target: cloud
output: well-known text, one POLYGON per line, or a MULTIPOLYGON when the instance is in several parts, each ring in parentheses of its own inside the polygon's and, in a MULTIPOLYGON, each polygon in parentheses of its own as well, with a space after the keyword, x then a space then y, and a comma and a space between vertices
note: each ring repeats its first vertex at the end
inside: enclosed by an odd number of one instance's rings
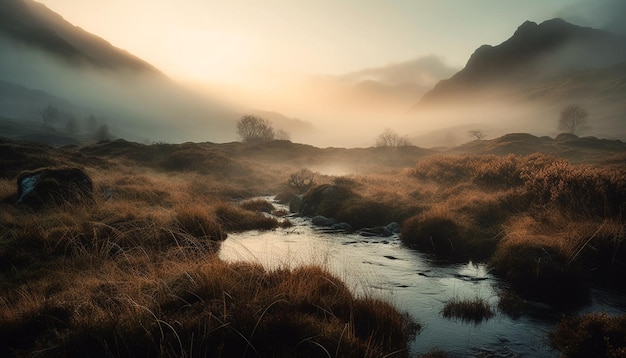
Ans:
POLYGON ((588 26, 626 35, 626 22, 623 21, 623 15, 626 14, 626 1, 620 0, 612 0, 602 1, 593 0, 573 5, 570 5, 562 10, 557 16, 576 24, 583 26, 588 26))
POLYGON ((442 61, 438 56, 431 55, 403 62, 390 64, 386 66, 365 69, 357 71, 341 76, 344 80, 352 81, 356 83, 366 81, 375 81, 385 85, 397 85, 410 83, 421 86, 432 86, 442 79, 448 78, 459 70, 449 66, 442 61))

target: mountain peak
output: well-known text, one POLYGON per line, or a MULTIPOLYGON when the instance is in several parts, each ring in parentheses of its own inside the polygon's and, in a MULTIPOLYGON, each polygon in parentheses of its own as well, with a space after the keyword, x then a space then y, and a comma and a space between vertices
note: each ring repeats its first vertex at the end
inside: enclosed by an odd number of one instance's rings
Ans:
POLYGON ((533 30, 538 26, 537 23, 530 21, 526 20, 522 25, 520 25, 515 33, 516 34, 522 33, 533 30))
POLYGON ((626 37, 600 30, 575 25, 556 17, 539 24, 528 20, 520 25, 511 37, 497 46, 483 45, 473 53, 464 68, 448 80, 441 82, 422 98, 422 103, 461 95, 465 96, 469 93, 477 93, 479 89, 497 86, 504 84, 529 84, 560 76, 571 71, 602 68, 626 61, 626 37))

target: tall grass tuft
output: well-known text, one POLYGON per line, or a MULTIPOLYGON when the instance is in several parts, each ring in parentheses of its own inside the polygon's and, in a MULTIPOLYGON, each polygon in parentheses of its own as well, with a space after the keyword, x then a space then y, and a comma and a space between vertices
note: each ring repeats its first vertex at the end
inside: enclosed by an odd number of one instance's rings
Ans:
POLYGON ((262 212, 255 212, 247 210, 237 205, 225 203, 221 203, 215 209, 215 213, 221 225, 228 231, 236 231, 253 230, 257 229, 262 230, 270 230, 279 226, 279 222, 275 218, 264 215, 262 212))
POLYGON ((549 334, 549 342, 552 347, 560 351, 564 357, 622 357, 626 356, 626 315, 618 316, 610 316, 603 312, 598 313, 592 313, 581 316, 567 317, 561 320, 557 325, 555 330, 549 334))
POLYGON ((479 297, 476 297, 472 299, 461 299, 456 297, 445 303, 442 313, 445 318, 457 318, 467 322, 472 322, 477 324, 483 321, 491 318, 494 314, 489 304, 483 299, 479 297))
POLYGON ((176 213, 175 220, 177 225, 180 230, 193 236, 193 237, 217 241, 221 241, 226 239, 226 234, 222 229, 215 215, 209 214, 209 213, 206 207, 196 206, 186 206, 188 207, 179 208, 176 213))

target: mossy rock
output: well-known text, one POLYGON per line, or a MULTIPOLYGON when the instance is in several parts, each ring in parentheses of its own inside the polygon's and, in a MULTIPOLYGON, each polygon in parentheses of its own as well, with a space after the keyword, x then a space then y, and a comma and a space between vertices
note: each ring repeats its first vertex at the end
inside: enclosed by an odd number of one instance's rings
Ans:
POLYGON ((84 202, 93 202, 93 182, 83 169, 72 167, 64 167, 60 168, 43 168, 32 171, 24 171, 17 177, 18 203, 33 205, 37 206, 51 204, 55 205, 85 203, 84 202))

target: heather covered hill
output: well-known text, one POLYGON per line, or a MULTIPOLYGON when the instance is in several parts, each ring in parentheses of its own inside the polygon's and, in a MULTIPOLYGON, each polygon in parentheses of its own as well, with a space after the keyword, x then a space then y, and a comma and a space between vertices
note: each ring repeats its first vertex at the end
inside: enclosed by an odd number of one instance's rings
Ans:
POLYGON ((613 157, 623 157, 626 150, 626 143, 619 140, 611 140, 592 137, 580 137, 570 134, 562 134, 554 138, 545 136, 539 137, 524 133, 511 133, 498 138, 487 140, 475 140, 451 149, 446 152, 450 154, 466 154, 481 155, 485 154, 506 155, 510 154, 521 155, 526 155, 538 152, 555 156, 566 159, 574 163, 582 163, 601 162, 613 157))

